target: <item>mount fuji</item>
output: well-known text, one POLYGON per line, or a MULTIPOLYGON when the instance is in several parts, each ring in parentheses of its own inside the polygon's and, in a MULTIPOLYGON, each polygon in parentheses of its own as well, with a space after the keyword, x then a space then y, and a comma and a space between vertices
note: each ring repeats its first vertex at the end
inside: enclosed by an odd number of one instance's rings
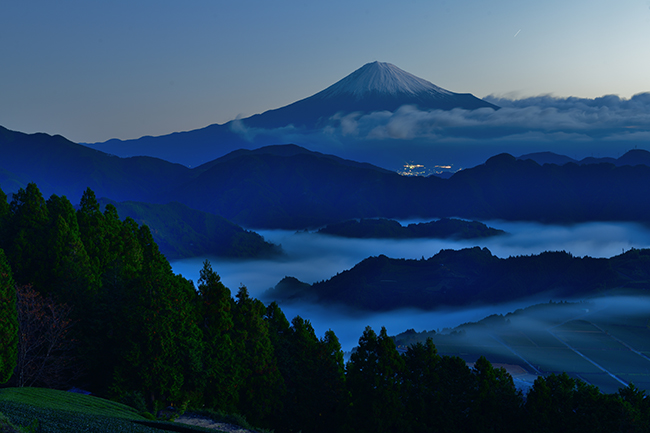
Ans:
MULTIPOLYGON (((455 93, 437 86, 428 81, 413 75, 389 63, 374 62, 367 64, 320 92, 286 106, 222 124, 214 124, 200 129, 155 137, 147 136, 131 140, 110 140, 106 142, 93 144, 81 143, 101 151, 122 157, 135 156, 151 156, 192 167, 208 162, 236 149, 245 148, 250 149, 262 146, 292 141, 302 146, 316 150, 337 153, 335 148, 327 149, 320 140, 319 146, 313 146, 314 136, 345 116, 354 113, 359 115, 377 112, 393 112, 406 105, 416 107, 421 110, 439 110, 491 108, 495 110, 499 108, 470 94, 455 93)), ((351 147, 349 142, 344 146, 351 147)))
POLYGON ((253 127, 276 128, 292 124, 297 127, 315 128, 327 126, 332 116, 355 112, 368 113, 380 111, 388 111, 392 112, 405 105, 412 105, 424 110, 450 110, 456 108, 471 110, 487 107, 495 109, 500 108, 469 94, 455 93, 439 87, 428 81, 413 75, 389 63, 373 62, 365 65, 339 81, 315 95, 286 106, 244 119, 244 123, 253 127))

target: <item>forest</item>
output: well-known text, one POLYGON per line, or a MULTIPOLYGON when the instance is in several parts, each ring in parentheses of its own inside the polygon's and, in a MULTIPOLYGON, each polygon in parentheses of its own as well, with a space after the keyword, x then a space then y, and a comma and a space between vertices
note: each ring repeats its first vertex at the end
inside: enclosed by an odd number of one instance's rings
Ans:
POLYGON ((353 238, 373 239, 386 238, 398 239, 419 238, 443 238, 466 239, 491 237, 505 234, 504 231, 489 227, 479 221, 467 221, 451 218, 443 218, 439 220, 423 223, 412 223, 405 227, 397 221, 383 218, 363 219, 357 220, 350 220, 338 223, 329 224, 319 229, 317 233, 353 238))
POLYGON ((266 305, 251 296, 243 285, 233 295, 207 260, 196 283, 176 274, 156 244, 148 227, 129 218, 121 219, 115 206, 109 203, 103 211, 92 190, 86 189, 77 208, 65 197, 53 195, 46 200, 33 182, 13 194, 11 201, 0 189, 0 383, 7 387, 82 388, 97 396, 125 403, 153 416, 169 406, 180 412, 209 408, 242 415, 252 424, 280 432, 415 432, 426 431, 455 432, 649 431, 650 427, 650 398, 632 384, 611 395, 566 374, 539 377, 526 395, 516 389, 511 376, 503 369, 493 367, 485 357, 479 357, 471 368, 459 357, 439 355, 432 340, 415 343, 401 353, 383 327, 378 333, 367 327, 347 363, 335 333, 329 330, 319 339, 307 318, 297 316, 289 321, 276 302, 266 305))
POLYGON ((311 285, 292 279, 285 279, 268 291, 266 296, 273 299, 292 302, 307 300, 314 302, 343 305, 366 311, 387 311, 405 308, 433 309, 445 306, 467 306, 481 304, 487 305, 545 295, 569 298, 590 295, 603 294, 614 288, 637 288, 645 292, 650 276, 650 249, 632 249, 612 258, 575 257, 565 251, 547 251, 539 254, 500 258, 492 254, 487 248, 475 247, 457 250, 445 249, 426 259, 396 259, 382 255, 366 258, 353 267, 338 274, 325 281, 316 282, 311 285))

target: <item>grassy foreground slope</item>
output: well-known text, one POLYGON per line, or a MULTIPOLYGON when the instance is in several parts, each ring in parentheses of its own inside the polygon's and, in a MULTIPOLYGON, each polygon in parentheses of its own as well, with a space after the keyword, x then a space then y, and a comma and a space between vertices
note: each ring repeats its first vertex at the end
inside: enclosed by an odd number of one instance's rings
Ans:
POLYGON ((205 429, 171 425, 163 422, 150 424, 159 424, 155 427, 142 425, 137 422, 148 422, 146 418, 138 414, 135 409, 122 404, 96 397, 73 393, 41 388, 8 388, 0 390, 0 411, 14 426, 22 427, 27 431, 32 431, 48 433, 71 432, 114 432, 153 433, 169 430, 174 427, 174 431, 210 431, 205 429))

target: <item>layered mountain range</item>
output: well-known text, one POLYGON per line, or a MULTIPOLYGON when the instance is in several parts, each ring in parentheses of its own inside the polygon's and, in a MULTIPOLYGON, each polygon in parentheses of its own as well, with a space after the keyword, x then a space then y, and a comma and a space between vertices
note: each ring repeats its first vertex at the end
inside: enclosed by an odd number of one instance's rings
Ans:
POLYGON ((431 258, 416 260, 394 259, 381 255, 365 259, 352 268, 340 273, 325 281, 307 284, 292 277, 286 277, 265 294, 270 299, 289 302, 302 301, 321 303, 342 304, 364 310, 393 310, 403 308, 429 309, 444 306, 463 306, 485 304, 546 296, 557 298, 573 298, 600 293, 613 288, 647 288, 647 283, 650 278, 650 250, 632 250, 609 259, 585 257, 575 257, 565 252, 545 252, 538 255, 501 258, 495 256, 486 248, 474 247, 460 250, 442 250, 431 258))
MULTIPOLYGON (((481 165, 458 172, 448 179, 434 177, 407 177, 378 167, 312 151, 293 145, 269 146, 254 150, 239 150, 192 169, 151 157, 118 158, 70 142, 63 137, 40 134, 31 135, 0 129, 0 146, 3 156, 0 166, 0 187, 8 194, 29 182, 36 182, 47 197, 51 194, 65 195, 76 204, 87 186, 93 189, 98 197, 161 204, 179 202, 193 209, 221 216, 244 227, 298 229, 313 228, 350 219, 383 217, 397 219, 458 217, 481 220, 490 219, 524 220, 548 222, 617 221, 650 221, 650 203, 644 198, 650 196, 650 167, 646 165, 615 165, 607 162, 588 164, 541 165, 531 159, 519 160, 508 154, 494 156, 481 165)), ((633 155, 622 155, 623 160, 643 159, 648 152, 635 150, 633 155)))

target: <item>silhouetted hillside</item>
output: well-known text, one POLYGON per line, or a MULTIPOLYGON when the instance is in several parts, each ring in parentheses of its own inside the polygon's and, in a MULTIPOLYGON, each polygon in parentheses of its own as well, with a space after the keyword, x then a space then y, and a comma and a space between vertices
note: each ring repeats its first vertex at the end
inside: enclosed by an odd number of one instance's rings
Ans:
POLYGON ((618 166, 631 165, 629 166, 642 165, 650 166, 650 152, 642 149, 633 149, 618 158, 606 157, 588 157, 578 161, 565 155, 561 155, 551 152, 539 152, 523 155, 517 158, 521 160, 531 159, 541 165, 550 164, 563 165, 569 163, 574 163, 579 165, 592 164, 609 163, 618 166))
POLYGON ((401 176, 374 166, 306 150, 294 145, 272 146, 253 151, 239 150, 194 169, 148 157, 118 158, 70 142, 63 137, 13 132, 2 128, 0 132, 0 148, 4 156, 0 162, 0 186, 9 194, 28 182, 37 182, 45 195, 64 195, 76 202, 86 187, 91 187, 98 196, 120 201, 159 203, 179 202, 195 209, 221 216, 244 227, 300 229, 320 227, 324 225, 357 218, 426 219, 458 217, 477 220, 496 219, 567 223, 590 221, 650 221, 650 167, 645 165, 583 164, 541 165, 531 160, 519 160, 508 154, 495 155, 484 164, 458 172, 448 179, 401 176))
POLYGON ((214 161, 194 179, 166 193, 165 198, 185 203, 191 207, 220 215, 246 227, 293 228, 318 227, 332 222, 359 217, 390 216, 411 216, 412 204, 428 193, 430 186, 441 179, 409 179, 369 165, 357 164, 313 152, 296 154, 288 156, 249 152, 239 152, 214 161))
POLYGON ((235 224, 221 217, 189 208, 179 203, 159 204, 152 204, 136 202, 116 202, 106 199, 98 200, 103 207, 109 203, 113 204, 122 217, 132 217, 139 225, 147 225, 150 229, 153 237, 160 250, 168 260, 190 257, 203 256, 219 256, 235 258, 258 258, 276 256, 283 253, 279 246, 266 242, 263 237, 254 232, 246 230, 235 224))
POLYGON ((0 126, 0 148, 2 155, 0 166, 4 171, 4 176, 0 173, 1 186, 6 193, 16 192, 20 187, 24 187, 30 182, 35 182, 46 197, 52 194, 65 195, 73 202, 77 202, 87 187, 91 188, 98 197, 108 197, 120 201, 127 200, 150 201, 158 191, 187 180, 191 175, 191 171, 185 167, 158 159, 149 157, 119 158, 74 143, 61 136, 51 136, 43 133, 26 134, 9 130, 0 126))
POLYGON ((487 219, 521 220, 564 223, 607 220, 622 221, 650 221, 650 202, 642 198, 650 196, 650 167, 642 165, 617 167, 611 164, 590 164, 540 165, 531 160, 519 160, 508 154, 497 155, 480 166, 458 172, 449 179, 400 176, 394 173, 347 164, 312 152, 284 157, 276 155, 243 152, 211 162, 210 168, 188 182, 165 194, 169 198, 208 212, 219 214, 241 225, 255 227, 301 229, 357 218, 434 218, 457 217, 482 220, 487 219))
POLYGON ((383 238, 398 239, 421 238, 446 238, 465 239, 482 238, 506 234, 501 230, 491 228, 482 223, 475 221, 465 221, 457 219, 444 218, 439 220, 425 223, 412 223, 405 227, 397 221, 380 218, 378 219, 371 219, 351 220, 339 223, 330 224, 318 230, 319 233, 351 238, 383 238))
POLYGON ((295 283, 278 285, 266 294, 269 299, 291 301, 304 300, 344 304, 351 307, 369 310, 390 310, 402 308, 432 309, 441 306, 462 306, 498 303, 548 294, 557 298, 592 295, 610 288, 622 286, 637 287, 650 282, 650 250, 632 250, 610 259, 583 257, 575 257, 565 252, 545 252, 539 255, 511 257, 506 259, 497 258, 486 248, 475 247, 458 251, 444 250, 426 260, 391 259, 383 255, 367 258, 350 269, 322 282, 306 287, 295 283))

